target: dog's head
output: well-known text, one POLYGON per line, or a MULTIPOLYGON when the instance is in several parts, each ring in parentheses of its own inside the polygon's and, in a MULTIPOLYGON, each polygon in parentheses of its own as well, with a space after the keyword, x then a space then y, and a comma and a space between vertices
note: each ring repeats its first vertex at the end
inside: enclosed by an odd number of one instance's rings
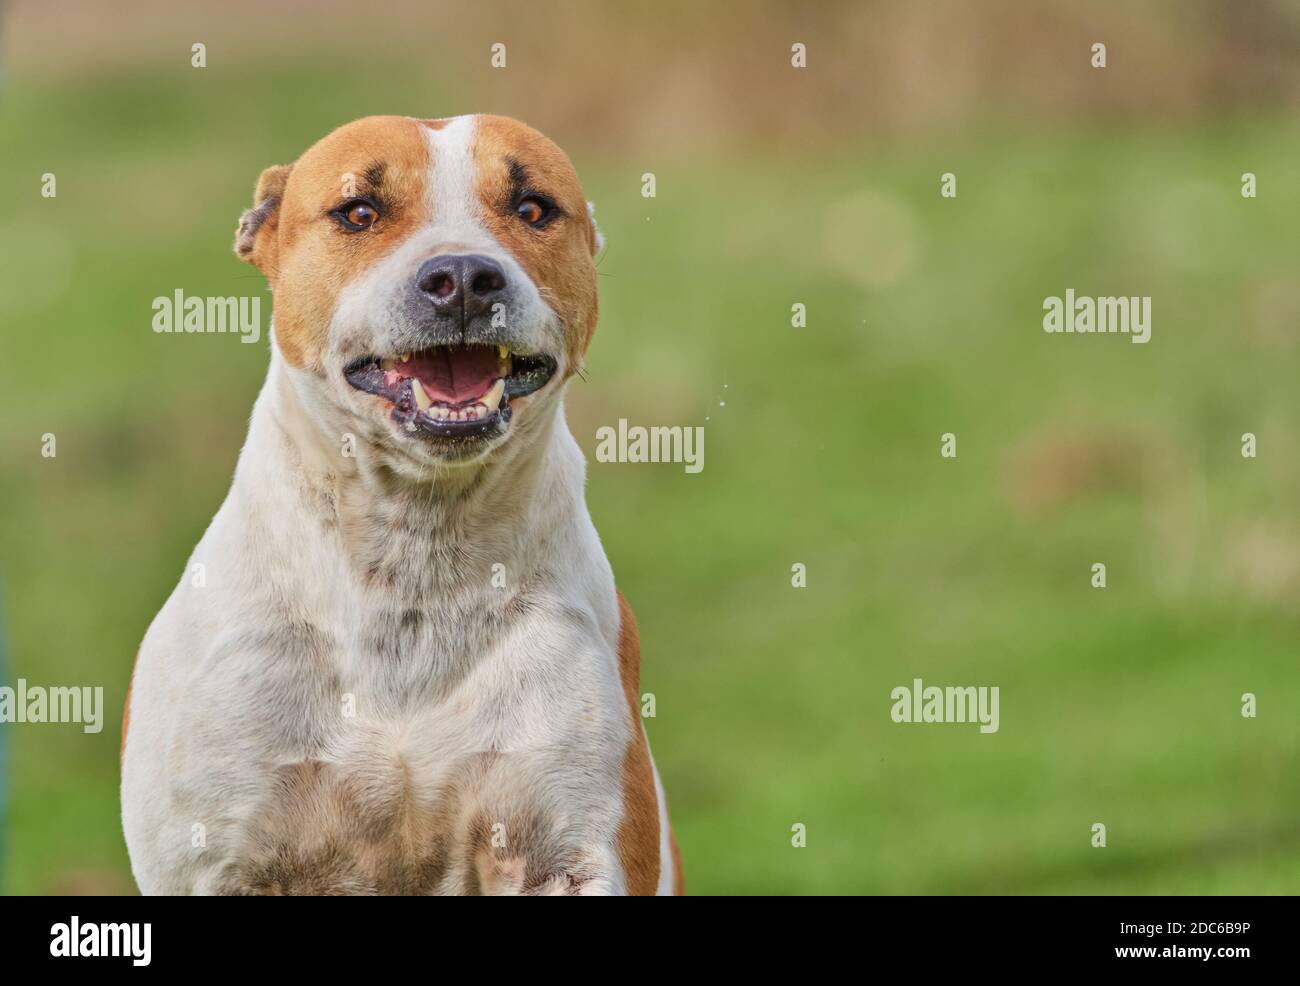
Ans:
POLYGON ((293 164, 268 168, 258 180, 253 208, 243 214, 236 237, 235 252, 266 274, 274 295, 276 342, 311 410, 352 426, 366 441, 411 465, 482 459, 556 400, 562 383, 579 368, 596 323, 597 301, 594 261, 600 239, 574 168, 565 153, 543 135, 511 118, 469 115, 443 121, 371 116, 343 126, 314 145, 293 164))

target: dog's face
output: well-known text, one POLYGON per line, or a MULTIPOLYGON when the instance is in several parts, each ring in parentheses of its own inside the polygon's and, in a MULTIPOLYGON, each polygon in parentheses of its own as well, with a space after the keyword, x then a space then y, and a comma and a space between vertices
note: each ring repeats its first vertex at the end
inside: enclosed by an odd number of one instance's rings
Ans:
POLYGON ((345 423, 379 450, 410 465, 481 460, 556 400, 562 383, 577 369, 595 328, 597 301, 594 261, 599 239, 575 171, 565 153, 543 135, 514 120, 490 115, 429 121, 400 117, 368 117, 343 126, 314 145, 293 164, 266 169, 259 180, 253 207, 242 216, 234 249, 268 277, 274 296, 276 342, 311 410, 345 423))

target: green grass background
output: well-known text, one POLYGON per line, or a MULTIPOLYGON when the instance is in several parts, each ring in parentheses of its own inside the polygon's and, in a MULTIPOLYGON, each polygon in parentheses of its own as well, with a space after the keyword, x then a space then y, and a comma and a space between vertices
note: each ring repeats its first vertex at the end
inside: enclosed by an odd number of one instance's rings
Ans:
MULTIPOLYGON (((648 724, 693 893, 1293 893, 1300 889, 1300 774, 1297 753, 1300 568, 1296 216, 1300 216, 1300 143, 1292 117, 1262 111, 1209 122, 1036 124, 994 114, 939 133, 826 145, 674 146, 651 156, 551 134, 572 153, 609 243, 599 266, 602 315, 587 374, 569 393, 570 424, 591 459, 587 499, 620 584, 641 621, 644 690, 656 694, 658 716, 648 724), (1153 341, 1044 335, 1042 299, 1065 291, 1153 296, 1153 341), (1001 731, 891 723, 889 691, 913 680, 1001 687, 1001 731), (607 423, 704 424, 706 467, 595 464, 595 428, 607 423), (1243 170, 1259 175, 1259 199, 1238 194, 1243 170), (958 199, 938 196, 942 172, 958 174, 958 199), (1089 567, 1108 564, 1109 588, 1089 588, 1089 567), (957 459, 939 457, 941 433, 958 435, 957 459), (1258 459, 1239 455, 1244 431, 1259 435, 1258 459), (640 197, 642 172, 657 173, 657 198, 640 197), (1090 847, 1092 823, 1107 824, 1108 848, 1090 847), (790 327, 792 303, 808 305, 808 327, 790 327), (1258 695, 1258 718, 1240 716, 1245 691, 1258 695), (790 587, 794 562, 807 565, 808 588, 790 587), (791 847, 793 824, 807 825, 807 848, 791 847)), ((268 353, 231 337, 154 335, 150 302, 157 295, 266 294, 261 277, 230 254, 231 235, 261 167, 289 160, 333 126, 370 111, 438 115, 469 109, 460 91, 415 85, 409 62, 349 73, 326 59, 277 58, 199 72, 149 61, 77 78, 10 79, 0 119, 8 197, 0 219, 3 358, 0 531, 11 675, 38 684, 104 685, 108 724, 96 737, 69 726, 9 726, 11 787, 3 887, 13 893, 132 891, 117 806, 117 725, 135 648, 226 491, 268 353), (38 196, 45 171, 57 174, 57 199, 38 196), (57 434, 57 459, 39 456, 44 432, 57 434)))

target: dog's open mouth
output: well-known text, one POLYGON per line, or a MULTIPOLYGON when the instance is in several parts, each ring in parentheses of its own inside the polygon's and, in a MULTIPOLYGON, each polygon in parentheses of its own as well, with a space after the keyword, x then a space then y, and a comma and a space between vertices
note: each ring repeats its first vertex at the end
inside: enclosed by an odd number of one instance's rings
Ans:
POLYGON ((558 364, 551 356, 512 354, 505 346, 479 345, 453 345, 405 353, 392 357, 371 356, 355 361, 344 370, 348 382, 357 389, 380 396, 392 403, 392 417, 409 430, 419 430, 430 435, 451 438, 479 437, 500 432, 511 418, 510 400, 535 392, 548 383, 558 364))

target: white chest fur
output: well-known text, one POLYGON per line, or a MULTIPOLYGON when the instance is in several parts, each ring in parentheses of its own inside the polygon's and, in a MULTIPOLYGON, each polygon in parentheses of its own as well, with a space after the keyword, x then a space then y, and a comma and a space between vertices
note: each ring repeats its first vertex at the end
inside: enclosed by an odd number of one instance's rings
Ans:
POLYGON ((500 491, 492 511, 473 517, 413 508, 398 497, 390 512, 351 511, 350 500, 368 496, 364 486, 327 477, 287 451, 273 377, 258 405, 233 490, 194 553, 192 563, 204 565, 204 585, 184 579, 153 623, 138 657, 123 770, 124 825, 138 882, 146 893, 456 893, 526 889, 556 881, 593 879, 617 891, 616 842, 622 761, 630 736, 615 652, 619 619, 611 574, 581 499, 581 456, 560 419, 521 488, 500 491))

